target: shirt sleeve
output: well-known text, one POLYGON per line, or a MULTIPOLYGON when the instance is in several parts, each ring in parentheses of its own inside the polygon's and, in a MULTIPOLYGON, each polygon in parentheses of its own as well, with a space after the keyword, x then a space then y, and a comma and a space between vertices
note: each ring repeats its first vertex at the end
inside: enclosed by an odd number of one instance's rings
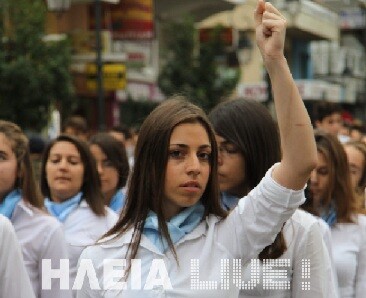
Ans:
POLYGON ((241 199, 238 204, 228 216, 227 218, 219 223, 217 229, 216 240, 226 247, 232 256, 236 258, 241 258, 244 263, 253 258, 257 258, 260 252, 268 245, 272 243, 284 224, 292 215, 298 206, 302 204, 305 200, 304 191, 287 189, 276 182, 271 176, 273 169, 275 165, 268 170, 265 176, 258 185, 245 197, 241 199))
POLYGON ((297 251, 293 261, 294 263, 293 268, 294 268, 291 287, 292 291, 291 297, 298 298, 313 298, 311 297, 327 298, 338 297, 338 286, 336 282, 330 256, 327 248, 324 242, 322 232, 318 222, 314 221, 314 223, 305 231, 299 244, 297 247, 297 251))
POLYGON ((361 243, 360 248, 358 253, 357 268, 356 276, 355 293, 356 293, 355 298, 358 298, 365 297, 366 289, 366 217, 363 215, 359 215, 359 224, 361 227, 361 243))
POLYGON ((35 297, 28 275, 26 271, 20 247, 16 237, 14 229, 9 221, 4 218, 5 217, 0 216, 0 262, 1 266, 0 271, 0 297, 8 297, 31 298, 35 297))
MULTIPOLYGON (((60 259, 68 259, 68 252, 66 242, 63 231, 61 225, 57 225, 50 233, 49 237, 45 241, 42 255, 42 259, 47 259, 51 260, 51 265, 55 268, 60 268, 60 259)), ((41 289, 40 294, 40 298, 72 298, 72 293, 71 289, 63 290, 60 289, 60 279, 55 278, 51 280, 51 289, 49 290, 41 289)), ((40 260, 39 265, 39 275, 42 279, 42 260, 40 260)))

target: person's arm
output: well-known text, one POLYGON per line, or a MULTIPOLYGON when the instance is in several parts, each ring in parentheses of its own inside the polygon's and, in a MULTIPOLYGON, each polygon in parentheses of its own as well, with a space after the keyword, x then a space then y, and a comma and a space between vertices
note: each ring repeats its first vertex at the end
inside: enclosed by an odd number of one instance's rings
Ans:
POLYGON ((31 283, 23 262, 23 258, 19 244, 15 234, 14 228, 8 220, 1 216, 0 217, 0 292, 0 297, 7 297, 30 298, 35 297, 31 283))
POLYGON ((287 188, 294 189, 299 189, 303 188, 308 179, 312 169, 315 167, 317 155, 315 142, 311 122, 296 85, 294 81, 284 54, 284 46, 286 30, 286 20, 276 8, 270 3, 259 0, 254 14, 256 26, 256 33, 257 43, 263 58, 264 63, 270 77, 280 133, 282 152, 283 154, 281 162, 274 170, 272 175, 275 181, 287 188))

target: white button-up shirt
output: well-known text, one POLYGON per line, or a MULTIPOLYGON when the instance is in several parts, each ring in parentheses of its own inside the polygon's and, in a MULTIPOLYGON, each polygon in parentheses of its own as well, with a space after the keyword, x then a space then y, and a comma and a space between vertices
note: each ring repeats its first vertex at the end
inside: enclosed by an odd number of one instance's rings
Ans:
MULTIPOLYGON (((238 297, 239 291, 232 281, 233 265, 233 259, 241 259, 244 264, 257 256, 262 249, 273 241, 285 221, 289 219, 297 207, 305 201, 303 190, 297 191, 286 189, 273 180, 271 176, 272 169, 270 169, 259 185, 249 193, 247 197, 241 200, 236 208, 230 213, 226 219, 221 219, 213 215, 207 216, 193 231, 182 238, 175 246, 179 264, 169 249, 166 253, 161 253, 143 234, 136 258, 141 261, 141 266, 138 265, 132 268, 127 280, 126 289, 122 290, 115 290, 108 288, 108 283, 121 281, 121 278, 115 278, 116 272, 112 270, 104 272, 103 268, 108 259, 125 259, 128 246, 131 240, 132 229, 114 240, 85 249, 79 260, 91 259, 101 290, 92 289, 87 279, 84 281, 82 289, 78 293, 78 297, 173 297, 211 297, 238 297), (222 274, 222 259, 228 259, 229 263, 222 274), (163 280, 159 285, 159 277, 163 280), (230 272, 226 278, 226 271, 230 272)), ((121 270, 117 265, 116 270, 121 270)))
MULTIPOLYGON (((301 210, 297 210, 291 218, 285 224, 283 230, 283 234, 287 248, 281 257, 272 260, 278 264, 272 269, 277 272, 282 271, 285 275, 272 280, 276 285, 270 281, 270 278, 263 277, 263 263, 261 262, 259 268, 259 278, 249 289, 240 291, 240 297, 246 298, 257 297, 296 298, 310 298, 314 297, 319 298, 338 298, 338 286, 336 280, 327 246, 323 240, 323 227, 320 226, 319 220, 310 214, 301 210), (310 287, 305 290, 302 285, 309 283, 310 287), (304 275, 308 267, 309 276, 304 275), (281 260, 286 260, 285 264, 280 264, 281 260), (265 278, 269 283, 264 283, 265 278), (309 267, 305 266, 309 263, 309 267), (272 287, 272 289, 265 288, 272 287)), ((252 267, 248 265, 244 267, 243 281, 249 284, 248 281, 254 279, 250 277, 252 267)))
POLYGON ((70 264, 70 288, 72 288, 76 274, 78 258, 85 247, 95 244, 95 242, 111 228, 114 226, 118 218, 117 216, 110 208, 106 207, 106 216, 98 216, 94 213, 85 200, 83 200, 80 204, 67 218, 63 224, 64 231, 67 245, 70 264))
POLYGON ((71 290, 60 290, 59 279, 51 279, 51 290, 42 289, 42 260, 47 259, 51 260, 52 266, 58 268, 60 265, 60 259, 67 259, 68 255, 66 243, 61 224, 57 220, 47 213, 33 207, 21 200, 15 207, 11 220, 13 225, 23 253, 24 262, 26 266, 36 297, 48 298, 67 298, 71 297, 71 290))
POLYGON ((0 215, 0 297, 23 298, 31 298, 35 297, 33 291, 28 275, 26 271, 20 247, 13 227, 9 221, 4 216, 0 215))

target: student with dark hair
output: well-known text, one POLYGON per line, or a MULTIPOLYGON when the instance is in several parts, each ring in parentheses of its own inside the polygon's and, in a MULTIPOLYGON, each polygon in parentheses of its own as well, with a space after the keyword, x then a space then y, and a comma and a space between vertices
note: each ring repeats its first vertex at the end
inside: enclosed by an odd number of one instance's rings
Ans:
POLYGON ((35 293, 37 297, 71 297, 71 292, 66 290, 60 290, 59 282, 55 279, 52 280, 51 290, 42 289, 42 259, 49 259, 54 263, 58 264, 60 259, 64 259, 68 258, 67 249, 62 227, 55 219, 44 211, 43 199, 36 184, 31 163, 30 156, 28 139, 19 126, 11 122, 0 120, 0 213, 10 219, 13 225, 20 244, 22 249, 24 261, 35 293))
POLYGON ((327 222, 331 229, 331 236, 334 261, 337 274, 340 293, 340 297, 364 297, 366 290, 366 217, 361 214, 353 190, 346 153, 338 140, 332 135, 321 132, 316 132, 315 137, 318 153, 318 163, 316 169, 312 172, 310 180, 308 184, 308 200, 303 206, 308 210, 318 214, 327 222))
MULTIPOLYGON (((215 131, 219 150, 218 177, 220 189, 222 193, 222 202, 225 209, 230 210, 236 207, 240 198, 246 196, 261 180, 272 165, 281 161, 280 137, 277 125, 266 108, 257 101, 238 99, 224 102, 220 104, 208 115, 215 131)), ((273 243, 260 252, 258 258, 263 261, 265 259, 291 259, 289 266, 280 268, 286 272, 285 280, 289 283, 289 287, 280 291, 275 289, 264 289, 262 279, 254 286, 240 292, 240 297, 274 296, 279 297, 337 297, 337 287, 332 269, 331 259, 322 238, 323 225, 320 225, 318 220, 307 212, 297 210, 294 214, 285 224, 273 243), (302 284, 303 267, 302 260, 309 259, 311 276, 309 280, 312 288, 308 291, 303 291, 302 284)), ((251 265, 243 267, 246 283, 250 279, 251 265)), ((330 238, 330 231, 327 227, 324 232, 330 238)))
POLYGON ((109 206, 112 210, 119 214, 125 203, 125 194, 123 189, 126 185, 129 172, 129 165, 124 145, 122 144, 113 137, 107 133, 98 133, 90 138, 89 145, 91 151, 96 161, 98 171, 105 205, 109 206))
POLYGON ((75 115, 68 118, 67 118, 63 126, 62 133, 64 134, 73 136, 80 139, 84 141, 87 141, 89 132, 88 129, 88 125, 86 120, 83 116, 75 115))
POLYGON ((23 260, 21 251, 14 229, 9 221, 4 216, 0 215, 0 291, 0 297, 35 298, 33 291, 23 260))
POLYGON ((68 248, 70 263, 70 284, 72 288, 76 273, 77 261, 82 251, 87 245, 91 245, 116 223, 117 217, 114 212, 104 205, 102 191, 101 193, 100 181, 96 167, 95 161, 86 143, 71 136, 65 135, 61 135, 48 144, 43 155, 41 171, 41 188, 42 192, 45 197, 45 206, 50 213, 62 223, 68 248))
POLYGON ((108 131, 109 134, 114 137, 118 140, 124 144, 125 144, 126 140, 130 139, 132 136, 130 131, 128 127, 124 125, 117 125, 119 126, 115 126, 108 131))
POLYGON ((127 193, 126 204, 116 225, 96 245, 86 248, 80 258, 80 262, 84 259, 91 260, 96 271, 96 276, 101 287, 85 282, 77 297, 103 296, 150 297, 162 296, 175 297, 238 297, 239 289, 233 284, 225 284, 220 275, 221 259, 241 259, 245 263, 256 257, 263 248, 273 242, 285 221, 289 219, 297 207, 304 199, 303 188, 315 163, 316 152, 310 120, 294 82, 283 54, 286 20, 272 4, 259 0, 255 13, 258 45, 272 80, 284 154, 282 161, 269 170, 263 179, 230 214, 221 208, 217 176, 217 146, 214 132, 204 112, 196 106, 184 100, 170 99, 158 106, 145 120, 140 130, 135 153, 135 163, 127 193), (104 263, 111 267, 116 259, 123 259, 119 264, 119 275, 114 271, 103 270, 104 263), (199 275, 210 281, 201 286, 199 275), (299 160, 298 154, 304 157, 299 160))
POLYGON ((337 137, 342 127, 342 111, 341 107, 337 104, 332 102, 326 101, 322 101, 315 104, 314 110, 314 123, 316 128, 325 132, 333 135, 337 137))

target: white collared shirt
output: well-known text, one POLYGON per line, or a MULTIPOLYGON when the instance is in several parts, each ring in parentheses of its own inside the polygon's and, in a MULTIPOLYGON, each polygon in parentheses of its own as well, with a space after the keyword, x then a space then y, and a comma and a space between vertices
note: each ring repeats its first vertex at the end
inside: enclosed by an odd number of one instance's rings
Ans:
POLYGON ((333 254, 337 273, 340 292, 340 297, 345 298, 362 298, 366 296, 366 216, 362 215, 358 215, 357 219, 357 223, 338 223, 333 227, 331 228, 332 244, 333 254))
POLYGON ((103 284, 115 280, 112 271, 103 276, 103 264, 108 259, 126 259, 126 252, 131 240, 132 229, 114 240, 86 248, 81 256, 79 262, 88 259, 92 261, 101 290, 91 290, 88 280, 84 281, 82 289, 78 293, 77 297, 174 297, 211 297, 238 297, 239 291, 231 282, 228 289, 221 290, 224 286, 220 273, 222 259, 228 259, 232 267, 232 259, 241 259, 244 264, 252 258, 256 258, 259 253, 264 247, 273 242, 275 237, 280 230, 284 222, 289 219, 296 209, 305 199, 302 190, 298 191, 286 189, 273 180, 271 176, 272 167, 258 186, 251 191, 245 199, 240 200, 239 204, 224 220, 212 215, 207 216, 193 231, 185 236, 175 244, 179 266, 170 250, 163 254, 143 235, 142 236, 136 259, 141 260, 141 274, 130 273, 127 280, 127 289, 120 291, 106 289, 103 284), (149 285, 147 278, 154 268, 153 262, 160 262, 164 261, 168 279, 172 285, 171 289, 161 285, 148 289, 143 288, 149 285), (196 276, 202 281, 213 281, 206 286, 212 289, 191 289, 192 276, 196 276), (133 290, 133 286, 138 288, 138 284, 131 285, 132 276, 141 278, 141 290, 133 290), (194 260, 198 260, 199 268, 195 265, 194 260))
POLYGON ((35 297, 33 291, 24 263, 20 247, 13 227, 5 216, 0 215, 0 297, 32 298, 35 297))
POLYGON ((67 298, 71 297, 71 290, 60 290, 59 280, 52 278, 51 285, 51 290, 46 290, 42 289, 42 259, 50 259, 54 267, 59 268, 60 264, 60 259, 68 259, 68 254, 65 239, 63 232, 62 225, 54 218, 50 215, 32 206, 21 200, 15 207, 11 220, 13 225, 23 253, 24 262, 26 266, 36 297, 49 298, 59 297, 62 298, 67 298))
MULTIPOLYGON (((322 298, 338 298, 338 288, 327 246, 323 240, 323 230, 320 226, 318 219, 303 210, 297 210, 294 214, 285 224, 283 230, 283 234, 286 244, 286 249, 282 256, 275 260, 279 266, 272 268, 277 271, 282 269, 286 276, 273 279, 279 287, 278 289, 266 289, 264 284, 263 271, 263 262, 260 263, 260 272, 258 282, 249 289, 240 291, 239 297, 243 297, 247 298, 254 297, 299 298, 311 297, 322 298), (303 278, 303 271, 305 264, 304 260, 309 260, 309 278, 303 278), (311 287, 307 290, 303 290, 302 286, 304 282, 309 282, 311 287), (280 260, 286 260, 284 264, 280 265, 280 260)), ((247 284, 251 279, 251 266, 248 265, 244 267, 243 279, 247 284)), ((271 286, 276 287, 273 283, 271 286)))
POLYGON ((63 223, 63 227, 67 244, 70 263, 70 287, 72 287, 76 275, 77 263, 80 255, 84 248, 95 243, 98 239, 114 226, 118 218, 116 214, 108 207, 106 207, 106 216, 98 216, 94 213, 85 200, 82 200, 79 206, 74 210, 70 214, 63 223))

